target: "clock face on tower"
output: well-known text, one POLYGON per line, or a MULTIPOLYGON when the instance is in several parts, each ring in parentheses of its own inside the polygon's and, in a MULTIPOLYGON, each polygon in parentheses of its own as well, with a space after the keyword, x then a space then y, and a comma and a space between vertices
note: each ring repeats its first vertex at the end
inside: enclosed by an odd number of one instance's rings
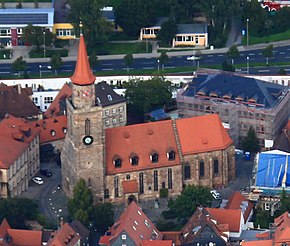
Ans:
POLYGON ((94 139, 93 138, 92 136, 88 135, 86 136, 84 136, 83 141, 84 144, 87 145, 91 145, 92 144, 94 139))

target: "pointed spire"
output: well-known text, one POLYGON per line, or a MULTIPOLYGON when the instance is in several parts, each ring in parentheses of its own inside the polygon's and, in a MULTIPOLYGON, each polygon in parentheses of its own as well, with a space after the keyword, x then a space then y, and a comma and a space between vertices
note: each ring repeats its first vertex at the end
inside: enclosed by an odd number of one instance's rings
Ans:
POLYGON ((72 77, 70 78, 73 83, 73 84, 80 85, 88 85, 93 84, 96 78, 95 77, 92 73, 89 62, 86 49, 84 38, 82 34, 80 36, 80 41, 79 45, 77 61, 74 73, 72 77))

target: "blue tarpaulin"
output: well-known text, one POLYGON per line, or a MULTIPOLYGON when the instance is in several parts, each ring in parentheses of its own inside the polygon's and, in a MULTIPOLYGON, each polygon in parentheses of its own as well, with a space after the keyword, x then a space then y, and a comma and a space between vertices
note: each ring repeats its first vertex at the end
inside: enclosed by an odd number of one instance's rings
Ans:
POLYGON ((286 180, 285 185, 288 186, 290 185, 290 161, 289 156, 290 154, 282 151, 275 150, 273 151, 263 152, 258 155, 257 171, 256 176, 256 186, 265 187, 278 187, 282 186, 285 173, 286 173, 286 180), (288 159, 288 164, 287 161, 287 157, 288 159))

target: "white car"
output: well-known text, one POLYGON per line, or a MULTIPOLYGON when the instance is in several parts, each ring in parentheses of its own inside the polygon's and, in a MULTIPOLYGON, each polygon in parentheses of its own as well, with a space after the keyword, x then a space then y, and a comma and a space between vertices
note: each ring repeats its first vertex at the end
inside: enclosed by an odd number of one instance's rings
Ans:
POLYGON ((220 199, 221 199, 221 194, 216 190, 211 190, 210 193, 212 194, 213 198, 217 200, 220 199))
POLYGON ((192 55, 193 56, 188 56, 187 59, 189 61, 193 61, 201 59, 200 58, 200 57, 192 55))
POLYGON ((40 185, 44 183, 43 179, 40 177, 33 177, 32 179, 33 183, 34 181, 35 183, 40 185))

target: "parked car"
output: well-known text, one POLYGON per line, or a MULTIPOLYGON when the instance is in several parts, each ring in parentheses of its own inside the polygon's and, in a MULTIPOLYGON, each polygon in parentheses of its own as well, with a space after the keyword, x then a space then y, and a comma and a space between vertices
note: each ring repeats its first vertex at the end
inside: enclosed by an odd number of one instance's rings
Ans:
POLYGON ((219 192, 215 190, 211 190, 210 193, 212 194, 213 198, 217 200, 222 198, 221 197, 221 196, 219 192))
POLYGON ((44 183, 43 179, 40 177, 33 177, 32 179, 33 183, 34 181, 35 183, 40 185, 44 183))
POLYGON ((193 61, 201 59, 200 58, 200 57, 192 55, 193 56, 188 56, 187 59, 189 61, 193 61))
POLYGON ((46 169, 41 169, 40 172, 40 174, 47 177, 51 177, 52 176, 52 172, 46 169))

